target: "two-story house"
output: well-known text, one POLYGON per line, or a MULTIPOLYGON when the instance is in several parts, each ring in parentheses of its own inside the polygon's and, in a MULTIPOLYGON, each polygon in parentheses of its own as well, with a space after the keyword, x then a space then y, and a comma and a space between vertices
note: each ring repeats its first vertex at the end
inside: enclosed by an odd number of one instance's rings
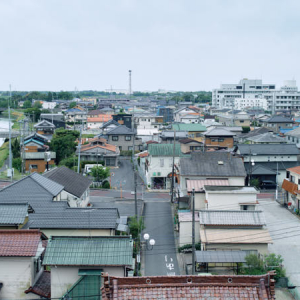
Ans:
MULTIPOLYGON (((89 144, 85 144, 81 146, 80 151, 81 160, 84 161, 93 161, 95 162, 100 161, 104 161, 104 165, 107 166, 111 166, 116 167, 118 163, 118 158, 120 154, 120 150, 117 146, 108 144, 105 139, 96 137, 98 138, 90 139, 89 144)), ((78 155, 79 151, 78 147, 75 154, 78 155)))
POLYGON ((245 167, 248 177, 247 182, 252 179, 257 178, 261 182, 265 180, 272 180, 276 183, 276 172, 277 174, 277 182, 280 186, 285 177, 287 168, 295 167, 300 165, 299 158, 300 151, 295 144, 272 144, 271 146, 268 144, 237 144, 237 154, 240 154, 243 159, 245 167), (273 179, 267 177, 272 175, 273 179))
MULTIPOLYGON (((181 122, 181 118, 186 115, 195 113, 200 114, 199 113, 197 109, 189 107, 183 107, 179 109, 174 112, 174 121, 177 122, 181 122)), ((198 114, 198 119, 199 117, 199 115, 198 114)))
POLYGON ((37 133, 41 135, 44 135, 48 137, 48 136, 52 136, 56 128, 54 124, 49 121, 45 120, 43 120, 34 125, 34 127, 37 133))
MULTIPOLYGON (((171 186, 172 175, 173 157, 173 152, 174 148, 172 144, 148 144, 148 152, 142 153, 140 156, 140 168, 141 172, 147 186, 152 189, 164 189, 168 190, 171 186)), ((181 151, 181 148, 179 144, 175 144, 174 173, 175 178, 175 182, 179 183, 178 179, 179 163, 180 158, 184 156, 181 151)))
POLYGON ((87 119, 87 128, 92 129, 98 129, 104 124, 110 120, 112 120, 112 116, 107 114, 101 114, 97 116, 89 117, 87 119))
POLYGON ((49 141, 48 137, 38 133, 34 133, 24 138, 22 150, 24 150, 23 154, 23 158, 25 161, 25 170, 32 172, 38 172, 42 173, 50 166, 54 166, 55 164, 56 153, 48 150, 50 150, 47 144, 49 141))
POLYGON ((215 128, 213 129, 208 131, 204 133, 205 140, 204 144, 206 149, 227 148, 233 148, 234 144, 234 138, 236 134, 225 128, 215 128))
POLYGON ((45 271, 42 265, 43 257, 43 253, 45 249, 44 242, 46 242, 47 238, 43 233, 38 230, 0 230, 0 287, 1 285, 0 293, 1 299, 40 299, 40 297, 50 297, 50 281, 44 281, 44 291, 38 291, 33 288, 38 284, 41 277, 45 278, 48 274, 44 275, 45 271))
POLYGON ((276 115, 274 115, 267 119, 261 121, 264 127, 270 128, 274 131, 279 133, 280 132, 283 130, 292 130, 294 121, 288 118, 282 116, 276 115))
POLYGON ((203 134, 206 130, 206 128, 204 125, 200 124, 192 124, 174 123, 176 124, 172 124, 172 130, 181 131, 189 132, 188 133, 188 137, 196 140, 200 142, 202 142, 203 138, 203 134))
POLYGON ((67 200, 70 206, 79 207, 86 207, 89 202, 90 198, 90 186, 93 182, 91 180, 83 176, 64 166, 60 167, 57 167, 43 174, 44 179, 49 179, 53 182, 57 183, 63 187, 63 191, 61 195, 61 200, 67 200))
POLYGON ((224 180, 228 181, 228 186, 244 186, 246 174, 243 162, 241 158, 235 157, 229 153, 221 152, 194 152, 188 157, 184 157, 180 159, 180 193, 182 196, 187 195, 188 191, 188 187, 187 182, 190 180, 224 180))
POLYGON ((116 127, 105 133, 100 137, 106 138, 107 142, 112 145, 118 146, 120 151, 132 151, 133 143, 133 138, 135 138, 135 151, 139 151, 142 150, 142 140, 136 137, 136 132, 129 128, 123 125, 120 125, 116 127))

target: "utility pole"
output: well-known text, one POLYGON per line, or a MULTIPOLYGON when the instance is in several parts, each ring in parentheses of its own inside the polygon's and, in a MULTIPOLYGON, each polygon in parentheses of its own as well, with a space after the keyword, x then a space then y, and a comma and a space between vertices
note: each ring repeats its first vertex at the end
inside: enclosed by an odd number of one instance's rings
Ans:
POLYGON ((137 199, 137 176, 135 166, 135 160, 134 156, 135 150, 135 128, 134 115, 134 111, 133 109, 132 118, 132 129, 133 133, 132 138, 133 138, 132 149, 132 162, 133 166, 134 182, 134 188, 135 206, 135 215, 138 221, 138 216, 137 199))
POLYGON ((173 149, 172 166, 172 170, 171 187, 171 203, 175 202, 174 201, 174 172, 175 156, 175 147, 176 133, 175 126, 174 128, 174 134, 173 149))
POLYGON ((8 104, 9 123, 9 162, 10 176, 11 182, 13 178, 12 161, 12 154, 11 137, 11 117, 10 110, 11 94, 11 84, 10 86, 10 98, 8 104))
POLYGON ((131 72, 133 71, 129 70, 129 97, 131 100, 131 95, 132 91, 131 86, 131 72))
POLYGON ((276 200, 278 200, 278 161, 277 163, 276 178, 276 200))
POLYGON ((196 252, 195 245, 195 190, 193 187, 192 192, 192 269, 192 275, 195 275, 195 250, 196 252))
POLYGON ((80 171, 80 158, 81 142, 82 131, 82 127, 81 125, 80 131, 80 135, 78 147, 78 161, 77 172, 79 175, 80 171))

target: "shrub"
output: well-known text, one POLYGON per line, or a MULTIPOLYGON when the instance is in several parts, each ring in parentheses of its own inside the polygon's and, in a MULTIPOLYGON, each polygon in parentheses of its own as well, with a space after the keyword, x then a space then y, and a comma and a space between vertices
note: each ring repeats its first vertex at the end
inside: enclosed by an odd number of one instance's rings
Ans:
POLYGON ((102 184, 102 188, 106 189, 110 189, 110 183, 108 181, 104 181, 102 184))
POLYGON ((13 168, 19 170, 17 171, 21 172, 22 164, 22 160, 19 156, 18 158, 14 158, 12 162, 12 166, 13 168))

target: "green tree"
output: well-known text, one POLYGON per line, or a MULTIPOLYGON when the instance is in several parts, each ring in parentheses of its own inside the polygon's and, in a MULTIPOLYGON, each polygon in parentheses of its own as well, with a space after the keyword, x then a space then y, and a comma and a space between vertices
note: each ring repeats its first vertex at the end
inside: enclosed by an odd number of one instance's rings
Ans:
POLYGON ((139 220, 137 220, 137 217, 131 217, 129 220, 128 224, 130 232, 134 241, 134 245, 133 250, 134 258, 139 253, 140 243, 140 235, 141 233, 145 228, 143 217, 139 217, 139 220))
POLYGON ((65 91, 62 91, 58 93, 58 99, 67 100, 69 100, 73 98, 73 94, 69 92, 65 91))
POLYGON ((21 172, 22 164, 22 159, 19 157, 15 158, 13 158, 12 165, 13 168, 19 170, 17 171, 21 172))
POLYGON ((42 107, 42 105, 40 101, 36 101, 35 103, 34 101, 33 108, 36 108, 41 109, 42 107))
POLYGON ((27 109, 32 107, 32 104, 30 100, 26 100, 23 104, 23 108, 27 109))
POLYGON ((27 108, 25 111, 25 114, 29 114, 31 119, 32 119, 33 122, 37 122, 39 119, 42 112, 39 108, 35 107, 31 108, 27 108))
POLYGON ((262 259, 256 254, 250 254, 245 257, 246 263, 248 267, 246 270, 247 274, 250 275, 259 275, 264 273, 265 272, 264 268, 264 264, 262 259))
POLYGON ((110 169, 107 167, 98 166, 94 166, 91 170, 91 175, 94 177, 96 182, 99 182, 104 180, 110 176, 110 169))
POLYGON ((80 133, 77 131, 66 130, 62 128, 56 130, 54 134, 50 143, 50 148, 51 150, 56 152, 56 163, 59 164, 61 160, 71 156, 71 155, 75 153, 77 143, 75 142, 78 137, 79 137, 80 133))
POLYGON ((18 139, 19 138, 14 138, 16 139, 13 139, 11 144, 12 148, 13 157, 16 158, 20 157, 20 143, 18 139))
POLYGON ((271 253, 267 255, 266 254, 264 258, 266 271, 274 270, 276 271, 275 280, 280 279, 278 278, 284 277, 286 276, 286 272, 282 265, 283 263, 283 259, 281 255, 276 255, 275 253, 271 253))
POLYGON ((70 109, 75 107, 75 106, 78 104, 74 101, 70 103, 69 106, 70 109))
POLYGON ((242 126, 242 133, 248 133, 250 131, 250 127, 248 126, 242 126))

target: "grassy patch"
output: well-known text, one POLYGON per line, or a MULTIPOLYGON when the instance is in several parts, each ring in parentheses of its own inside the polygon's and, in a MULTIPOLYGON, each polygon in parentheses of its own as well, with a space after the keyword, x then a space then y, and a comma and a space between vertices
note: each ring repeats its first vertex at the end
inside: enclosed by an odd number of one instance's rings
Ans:
MULTIPOLYGON (((22 177, 22 175, 18 170, 14 169, 14 174, 13 179, 16 180, 20 180, 22 177)), ((0 179, 5 179, 9 180, 11 178, 7 177, 7 172, 5 169, 5 171, 0 173, 0 179)))
POLYGON ((0 148, 0 168, 2 167, 6 159, 8 158, 9 154, 9 143, 7 142, 3 144, 0 148))

